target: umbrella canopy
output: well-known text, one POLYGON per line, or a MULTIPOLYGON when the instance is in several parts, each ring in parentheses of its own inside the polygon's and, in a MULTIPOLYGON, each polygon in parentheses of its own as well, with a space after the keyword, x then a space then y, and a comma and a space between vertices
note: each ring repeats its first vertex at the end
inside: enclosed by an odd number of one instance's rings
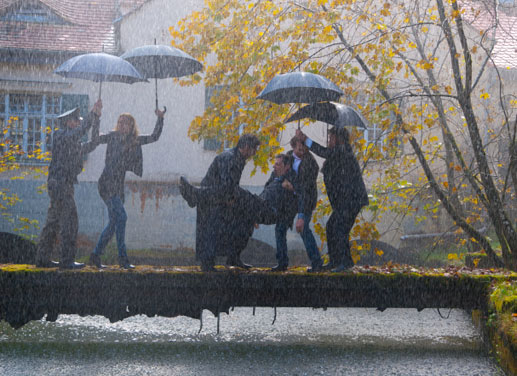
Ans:
POLYGON ((101 98, 102 84, 103 81, 121 82, 131 84, 136 82, 147 81, 130 63, 116 56, 104 53, 92 53, 75 56, 63 63, 53 72, 64 77, 84 79, 97 82, 100 82, 99 89, 99 99, 101 98))
POLYGON ((90 53, 76 56, 63 63, 53 72, 67 78, 77 78, 89 80, 97 82, 107 81, 122 82, 131 84, 137 82, 146 81, 138 71, 128 62, 116 56, 104 53, 90 53))
POLYGON ((168 46, 155 44, 153 45, 147 45, 135 48, 124 53, 121 58, 129 62, 138 69, 141 74, 146 78, 155 78, 155 97, 156 107, 158 110, 158 98, 157 79, 186 76, 201 71, 203 67, 201 63, 186 53, 176 48, 168 46))
POLYGON ((324 122, 335 126, 339 128, 342 128, 346 126, 353 126, 367 128, 367 123, 358 111, 349 106, 333 102, 322 102, 308 105, 301 108, 285 121, 285 123, 306 118, 324 122))
POLYGON ((313 103, 325 101, 337 101, 343 94, 342 90, 329 80, 321 75, 305 72, 290 72, 292 73, 281 74, 274 77, 259 95, 258 98, 270 101, 277 104, 292 103, 313 103))
POLYGON ((146 78, 161 78, 180 77, 192 74, 202 70, 203 67, 201 63, 188 54, 176 48, 163 45, 147 45, 135 48, 121 55, 121 58, 129 62, 146 78))

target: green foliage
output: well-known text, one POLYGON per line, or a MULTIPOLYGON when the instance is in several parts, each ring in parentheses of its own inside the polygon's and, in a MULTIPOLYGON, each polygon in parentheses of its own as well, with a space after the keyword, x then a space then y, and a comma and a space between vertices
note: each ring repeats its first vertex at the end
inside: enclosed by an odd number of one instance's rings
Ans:
POLYGON ((490 302, 493 309, 498 313, 508 312, 517 314, 517 281, 506 281, 498 283, 494 288, 490 296, 490 302))

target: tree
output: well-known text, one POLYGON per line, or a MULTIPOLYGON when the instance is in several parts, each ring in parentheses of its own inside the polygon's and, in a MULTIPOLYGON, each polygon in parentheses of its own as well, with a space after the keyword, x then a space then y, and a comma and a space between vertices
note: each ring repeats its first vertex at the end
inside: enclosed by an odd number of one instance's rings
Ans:
MULTIPOLYGON (((440 207, 450 217, 457 231, 465 234, 465 240, 480 247, 496 265, 517 269, 517 233, 512 218, 513 201, 517 186, 517 149, 515 143, 517 124, 511 121, 512 89, 497 61, 497 45, 504 17, 494 0, 481 0, 473 2, 450 0, 383 1, 365 0, 246 1, 238 0, 205 0, 205 6, 171 27, 172 44, 188 52, 205 64, 204 79, 197 75, 181 84, 192 85, 203 79, 206 86, 218 86, 222 88, 202 116, 194 119, 188 132, 192 139, 217 136, 233 141, 237 138, 239 125, 246 124, 246 131, 257 133, 265 144, 255 162, 262 169, 267 169, 267 163, 278 150, 277 136, 284 127, 283 120, 291 109, 288 105, 276 105, 257 100, 257 96, 274 75, 299 69, 324 75, 343 89, 346 95, 344 101, 358 106, 371 124, 375 124, 380 132, 377 139, 368 144, 356 129, 353 136, 355 150, 371 180, 372 203, 368 220, 364 219, 354 230, 364 236, 376 234, 376 225, 386 213, 415 214, 425 200, 425 208, 432 216, 440 207), (482 226, 489 223, 500 244, 500 255, 482 226)), ((505 38, 512 37, 510 29, 505 38)))
MULTIPOLYGON (((22 169, 19 160, 21 158, 37 161, 50 162, 49 152, 43 152, 41 148, 37 148, 29 153, 24 153, 21 146, 15 142, 8 135, 13 121, 18 121, 17 117, 10 117, 2 130, 3 136, 0 145, 0 174, 14 180, 19 179, 24 179, 27 175, 38 176, 47 174, 47 168, 32 167, 28 169, 22 169)), ((14 217, 11 208, 21 201, 17 193, 11 191, 3 187, 0 191, 0 214, 4 220, 15 224, 14 231, 23 234, 32 227, 38 227, 38 221, 27 217, 14 217)), ((50 129, 46 131, 50 133, 50 129)))

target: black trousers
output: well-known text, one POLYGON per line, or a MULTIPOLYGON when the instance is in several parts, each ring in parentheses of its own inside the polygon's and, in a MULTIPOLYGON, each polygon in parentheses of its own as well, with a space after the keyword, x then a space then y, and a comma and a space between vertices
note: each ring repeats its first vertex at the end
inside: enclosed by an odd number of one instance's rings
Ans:
POLYGON ((239 257, 253 233, 255 223, 272 224, 276 222, 277 216, 276 210, 266 201, 259 196, 239 187, 235 192, 232 199, 223 202, 217 199, 213 201, 206 199, 198 201, 196 225, 196 258, 203 263, 213 265, 216 256, 239 257))
POLYGON ((330 262, 332 265, 336 266, 342 263, 347 267, 354 265, 351 255, 349 237, 350 232, 353 227, 355 220, 361 209, 352 207, 346 210, 333 211, 328 220, 326 226, 326 231, 328 246, 328 251, 330 262))

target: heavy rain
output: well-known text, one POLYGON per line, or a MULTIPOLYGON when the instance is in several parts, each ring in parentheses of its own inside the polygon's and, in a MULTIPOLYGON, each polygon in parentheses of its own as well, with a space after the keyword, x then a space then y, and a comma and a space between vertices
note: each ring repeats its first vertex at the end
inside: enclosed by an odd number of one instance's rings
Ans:
POLYGON ((242 375, 517 375, 517 209, 515 198, 517 186, 517 76, 517 6, 513 0, 445 2, 441 0, 398 1, 262 0, 0 0, 0 213, 0 375, 242 375))

